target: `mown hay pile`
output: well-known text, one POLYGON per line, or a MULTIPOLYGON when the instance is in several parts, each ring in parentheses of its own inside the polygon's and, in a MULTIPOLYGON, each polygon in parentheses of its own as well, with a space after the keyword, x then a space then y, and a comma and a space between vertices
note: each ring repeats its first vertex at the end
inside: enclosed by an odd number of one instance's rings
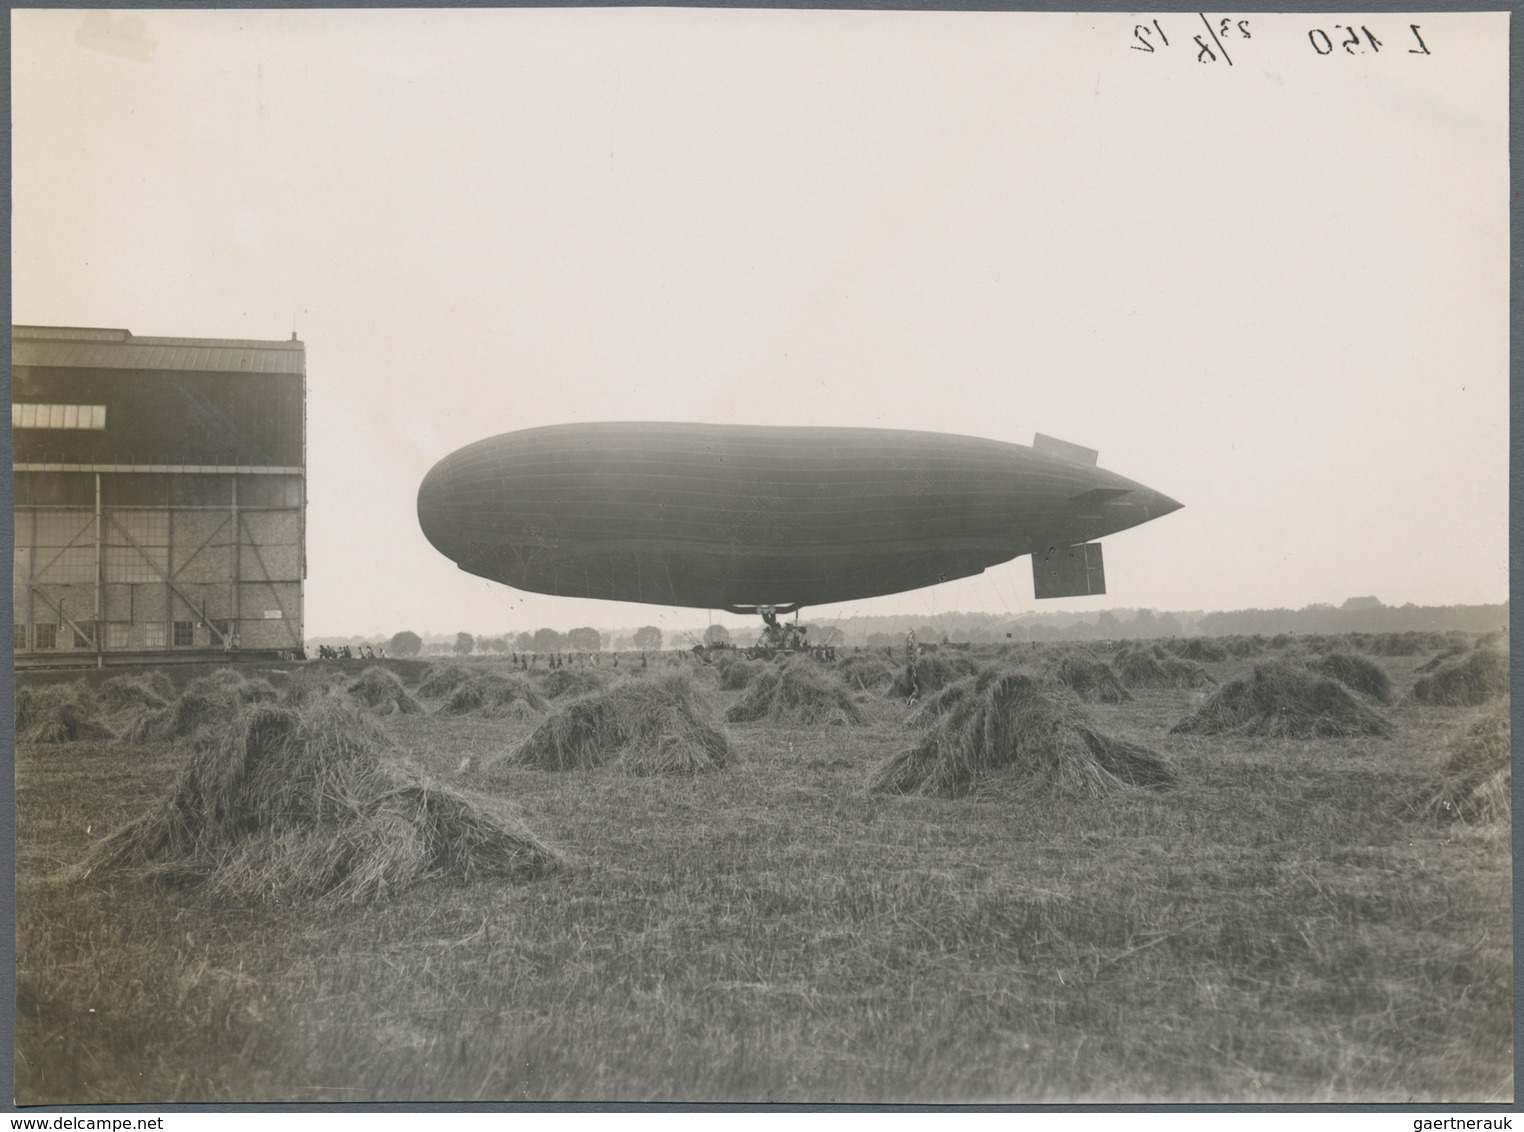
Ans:
POLYGON ((546 701, 527 679, 520 676, 487 672, 470 676, 455 687, 444 704, 438 709, 441 714, 450 715, 472 714, 488 718, 514 717, 524 718, 531 714, 545 711, 546 701))
POLYGON ((1133 697, 1121 683, 1116 674, 1107 663, 1079 653, 1068 652, 1048 658, 1036 671, 1070 688, 1082 701, 1113 704, 1131 701, 1133 697))
MULTIPOLYGON (((960 703, 972 696, 984 693, 996 679, 1020 670, 1009 657, 1001 657, 977 674, 957 680, 924 699, 905 720, 905 727, 916 730, 927 730, 940 724, 960 703)), ((1027 675, 1036 675, 1045 682, 1052 683, 1046 676, 1028 671, 1027 675)))
POLYGON ((1482 647, 1473 649, 1462 657, 1443 665, 1416 681, 1407 698, 1416 703, 1445 706, 1476 706, 1509 693, 1509 659, 1500 649, 1482 647))
POLYGON ((1456 657, 1464 656, 1468 651, 1467 646, 1459 642, 1448 645, 1433 657, 1415 669, 1416 673, 1429 673, 1434 671, 1456 657))
POLYGON ((1198 662, 1215 662, 1227 659, 1229 654, 1223 646, 1209 638, 1193 637, 1172 643, 1172 650, 1179 657, 1198 662))
POLYGON ((638 775, 699 773, 724 766, 729 754, 728 740, 711 722, 701 696, 685 674, 676 674, 655 680, 632 680, 569 702, 545 718, 522 744, 486 768, 489 779, 501 780, 504 768, 516 765, 559 771, 613 766, 638 775))
POLYGON ((1365 645, 1365 650, 1372 655, 1394 657, 1416 656, 1443 646, 1445 640, 1437 634, 1410 631, 1401 633, 1382 633, 1371 638, 1365 645))
POLYGON ((210 675, 191 681, 174 701, 163 708, 146 710, 130 718, 119 737, 131 742, 171 741, 192 736, 202 729, 226 723, 237 715, 240 708, 250 704, 270 702, 276 698, 275 690, 264 677, 248 680, 235 670, 222 669, 210 675))
POLYGON ((1264 735, 1289 738, 1342 737, 1363 735, 1390 736, 1394 730, 1386 717, 1335 679, 1290 662, 1277 661, 1256 665, 1250 677, 1229 682, 1212 695, 1200 708, 1172 727, 1171 733, 1264 735))
POLYGON ((719 687, 724 690, 740 690, 748 687, 753 679, 769 667, 765 662, 738 659, 719 667, 719 687))
POLYGON ((430 666, 424 673, 417 689, 417 694, 424 697, 435 698, 446 696, 471 677, 471 672, 460 665, 435 664, 430 666))
POLYGON ((423 710, 419 702, 408 693, 399 678, 385 667, 373 666, 363 670, 357 679, 350 683, 347 690, 350 697, 363 706, 380 714, 418 714, 423 710))
POLYGON ((35 686, 25 685, 18 687, 15 694, 15 734, 17 742, 44 744, 111 738, 111 733, 100 719, 101 706, 83 679, 69 683, 35 686))
POLYGON ((161 709, 177 697, 174 685, 166 673, 156 669, 151 671, 116 675, 105 681, 98 690, 98 698, 103 706, 114 710, 161 709))
POLYGON ((291 706, 301 706, 316 697, 323 696, 343 686, 348 674, 342 669, 318 662, 304 665, 290 674, 286 686, 280 693, 279 702, 291 706))
POLYGON ((1187 689, 1212 685, 1216 682, 1199 663, 1170 656, 1157 646, 1147 647, 1132 647, 1119 652, 1113 662, 1115 671, 1122 683, 1129 688, 1168 689, 1187 689))
POLYGON ((1511 731, 1508 705, 1502 703, 1463 729, 1451 745, 1449 756, 1440 770, 1437 780, 1426 787, 1415 800, 1415 808, 1421 813, 1434 817, 1473 822, 1508 821, 1511 811, 1511 731))
POLYGON ((752 680, 744 696, 727 710, 725 717, 728 722, 768 722, 793 725, 842 724, 854 725, 866 722, 865 713, 852 699, 850 690, 831 668, 806 658, 797 658, 778 666, 769 666, 752 680))
POLYGON ((1341 638, 1331 637, 1325 634, 1311 634, 1303 636, 1300 640, 1300 644, 1303 650, 1310 654, 1318 654, 1331 652, 1348 647, 1346 641, 1341 638))
POLYGON ((906 700, 914 693, 924 698, 965 676, 975 674, 980 667, 968 657, 924 652, 915 666, 916 686, 912 686, 909 663, 901 664, 889 689, 889 695, 906 700))
POLYGON ((1261 637, 1232 636, 1221 641, 1222 646, 1229 655, 1236 658, 1243 658, 1262 655, 1265 650, 1265 643, 1261 637))
POLYGON ((1308 665, 1311 670, 1339 681, 1347 687, 1361 693, 1382 704, 1392 703, 1393 696, 1390 679, 1384 669, 1364 656, 1336 651, 1319 656, 1308 665))
POLYGON ((373 720, 352 704, 326 696, 306 706, 260 705, 243 709, 233 720, 202 736, 178 781, 149 814, 117 831, 96 846, 80 871, 83 876, 114 868, 205 885, 222 896, 273 901, 314 898, 360 901, 383 897, 424 880, 539 875, 555 863, 555 854, 505 813, 459 793, 430 786, 408 767, 382 759, 388 743, 373 720))
POLYGON ((889 687, 895 680, 895 669, 880 655, 864 653, 847 655, 836 666, 837 673, 850 688, 859 691, 876 691, 889 687))
POLYGON ((605 689, 612 679, 599 671, 582 668, 563 667, 548 670, 538 678, 539 688, 545 696, 558 699, 580 696, 605 689))
POLYGON ((269 680, 262 676, 249 676, 233 668, 224 667, 190 682, 186 687, 187 692, 193 689, 205 694, 229 693, 241 703, 251 703, 272 702, 278 698, 278 693, 269 680))
POLYGON ((1003 670, 967 681, 936 725, 914 747, 896 756, 877 771, 869 787, 878 792, 955 796, 993 787, 1022 793, 1096 797, 1131 787, 1165 787, 1174 777, 1158 755, 1142 746, 1102 735, 1091 726, 1078 699, 1071 692, 1027 673, 1003 670))

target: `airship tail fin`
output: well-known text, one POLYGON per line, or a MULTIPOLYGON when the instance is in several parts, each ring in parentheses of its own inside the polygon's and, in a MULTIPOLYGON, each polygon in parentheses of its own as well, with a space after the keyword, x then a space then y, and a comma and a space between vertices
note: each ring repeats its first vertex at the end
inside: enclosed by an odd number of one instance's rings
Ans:
POLYGON ((1039 599, 1096 595, 1106 593, 1101 543, 1086 543, 1078 545, 1043 544, 1032 554, 1032 561, 1035 597, 1039 599))
POLYGON ((1033 449, 1037 452, 1087 466, 1095 466, 1098 462, 1098 451, 1038 433, 1034 437, 1033 449))

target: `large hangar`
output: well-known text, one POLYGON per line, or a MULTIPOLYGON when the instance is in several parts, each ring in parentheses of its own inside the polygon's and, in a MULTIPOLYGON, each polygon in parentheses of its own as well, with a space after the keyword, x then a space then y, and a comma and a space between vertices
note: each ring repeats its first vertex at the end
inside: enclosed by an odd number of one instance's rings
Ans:
POLYGON ((302 648, 305 563, 305 348, 295 335, 288 341, 138 337, 125 330, 12 326, 12 416, 15 548, 13 577, 14 651, 17 666, 207 659, 235 655, 294 653, 302 648))

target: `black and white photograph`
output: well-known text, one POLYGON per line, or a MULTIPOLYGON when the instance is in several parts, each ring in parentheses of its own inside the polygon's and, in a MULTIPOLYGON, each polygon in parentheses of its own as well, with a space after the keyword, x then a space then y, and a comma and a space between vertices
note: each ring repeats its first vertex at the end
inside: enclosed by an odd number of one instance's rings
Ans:
POLYGON ((11 10, 15 1103, 20 1106, 303 1104, 1510 1105, 1514 1101, 1509 562, 1509 12, 1065 12, 636 7, 11 10))

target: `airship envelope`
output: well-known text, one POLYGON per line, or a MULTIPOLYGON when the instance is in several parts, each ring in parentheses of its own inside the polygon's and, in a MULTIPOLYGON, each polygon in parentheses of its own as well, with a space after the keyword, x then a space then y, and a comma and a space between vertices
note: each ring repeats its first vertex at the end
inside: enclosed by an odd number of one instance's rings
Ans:
POLYGON ((1156 491, 1096 466, 1096 452, 1039 435, 1031 447, 956 435, 876 429, 715 425, 684 423, 595 423, 532 428, 483 439, 445 457, 426 475, 418 494, 418 519, 428 541, 463 570, 519 589, 548 594, 734 611, 788 610, 906 591, 980 573, 987 568, 1030 553, 1038 598, 1105 593, 1099 538, 1174 511, 1181 505, 1156 491))

